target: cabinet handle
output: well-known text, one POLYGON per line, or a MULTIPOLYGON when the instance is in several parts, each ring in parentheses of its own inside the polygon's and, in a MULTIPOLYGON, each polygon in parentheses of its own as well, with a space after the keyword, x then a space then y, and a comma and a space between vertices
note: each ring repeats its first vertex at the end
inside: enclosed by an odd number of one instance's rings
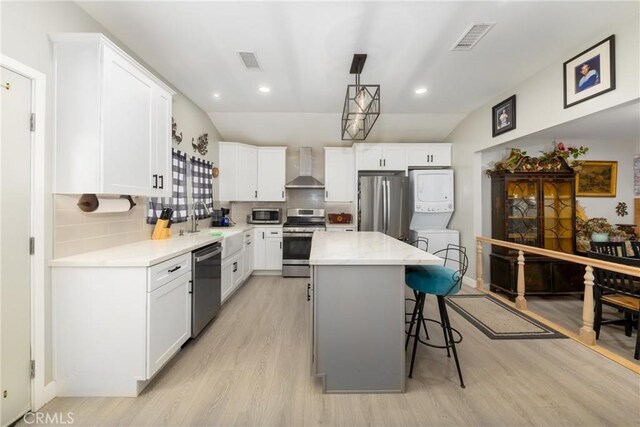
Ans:
POLYGON ((158 188, 158 176, 159 175, 155 174, 153 175, 154 181, 154 183, 153 188, 156 189, 158 188))
POLYGON ((258 194, 257 190, 255 190, 255 198, 257 198, 258 194))
POLYGON ((386 159, 384 159, 383 162, 383 166, 387 167, 386 166, 386 159))
POLYGON ((308 282, 307 293, 307 301, 310 301, 310 288, 311 284, 309 283, 308 282))
POLYGON ((282 193, 282 197, 284 200, 285 196, 285 193, 283 189, 282 193))
POLYGON ((159 175, 160 181, 160 183, 159 188, 162 189, 164 188, 164 182, 163 175, 159 175))
POLYGON ((234 267, 233 272, 237 272, 237 262, 234 262, 233 265, 234 267))
POLYGON ((189 280, 189 292, 187 293, 192 294, 193 292, 193 287, 192 289, 193 281, 191 280, 189 280))
POLYGON ((248 242, 245 244, 250 245, 251 245, 252 242, 248 242))
POLYGON ((282 249, 282 242, 280 242, 280 249, 282 249))
POLYGON ((325 195, 326 198, 330 197, 328 195, 328 191, 325 191, 326 194, 325 195))
POLYGON ((272 235, 276 235, 279 233, 277 231, 273 232, 274 231, 270 232, 272 235))
POLYGON ((382 159, 379 159, 379 166, 382 167, 382 159))
POLYGON ((262 239, 266 238, 265 237, 265 233, 263 231, 262 233, 262 239))
POLYGON ((172 273, 180 269, 182 267, 179 265, 171 269, 168 269, 168 273, 172 273))

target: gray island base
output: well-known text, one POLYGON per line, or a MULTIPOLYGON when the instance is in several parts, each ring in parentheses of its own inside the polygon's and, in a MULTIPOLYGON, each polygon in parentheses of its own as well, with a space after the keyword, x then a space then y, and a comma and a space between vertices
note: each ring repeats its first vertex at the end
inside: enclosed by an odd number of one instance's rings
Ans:
POLYGON ((405 332, 405 265, 442 264, 442 259, 378 232, 340 233, 316 232, 313 237, 310 263, 312 272, 309 293, 312 337, 311 374, 322 378, 325 392, 338 393, 386 393, 405 392, 405 351, 404 346, 405 332))

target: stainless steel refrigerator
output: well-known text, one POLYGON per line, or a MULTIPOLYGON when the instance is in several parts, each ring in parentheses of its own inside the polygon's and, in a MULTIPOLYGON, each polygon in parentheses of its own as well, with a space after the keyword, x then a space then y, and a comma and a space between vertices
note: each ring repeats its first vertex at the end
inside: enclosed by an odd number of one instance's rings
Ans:
POLYGON ((360 173, 358 179, 358 205, 359 231, 378 231, 398 239, 407 240, 409 231, 409 215, 408 200, 409 194, 408 179, 404 174, 382 173, 360 173))

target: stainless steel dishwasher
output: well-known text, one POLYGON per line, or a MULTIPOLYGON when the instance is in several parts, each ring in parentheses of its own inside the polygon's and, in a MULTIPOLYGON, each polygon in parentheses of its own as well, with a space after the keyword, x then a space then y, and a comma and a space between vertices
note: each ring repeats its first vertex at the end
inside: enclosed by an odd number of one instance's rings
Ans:
POLYGON ((192 317, 191 338, 195 338, 209 323, 216 315, 219 311, 221 306, 221 259, 222 247, 220 243, 216 243, 207 246, 196 251, 192 252, 192 317))

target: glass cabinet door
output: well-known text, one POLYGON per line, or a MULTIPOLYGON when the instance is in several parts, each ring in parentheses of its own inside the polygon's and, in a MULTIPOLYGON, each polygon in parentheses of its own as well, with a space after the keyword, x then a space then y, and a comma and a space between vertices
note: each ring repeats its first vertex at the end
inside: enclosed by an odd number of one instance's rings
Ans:
POLYGON ((540 246, 538 239, 538 187, 539 185, 537 180, 515 180, 511 181, 507 181, 507 240, 516 243, 533 246, 540 246))
POLYGON ((573 244, 574 236, 573 219, 574 201, 572 192, 573 188, 573 181, 568 181, 553 180, 543 182, 543 220, 544 242, 543 248, 566 253, 573 253, 573 244))

